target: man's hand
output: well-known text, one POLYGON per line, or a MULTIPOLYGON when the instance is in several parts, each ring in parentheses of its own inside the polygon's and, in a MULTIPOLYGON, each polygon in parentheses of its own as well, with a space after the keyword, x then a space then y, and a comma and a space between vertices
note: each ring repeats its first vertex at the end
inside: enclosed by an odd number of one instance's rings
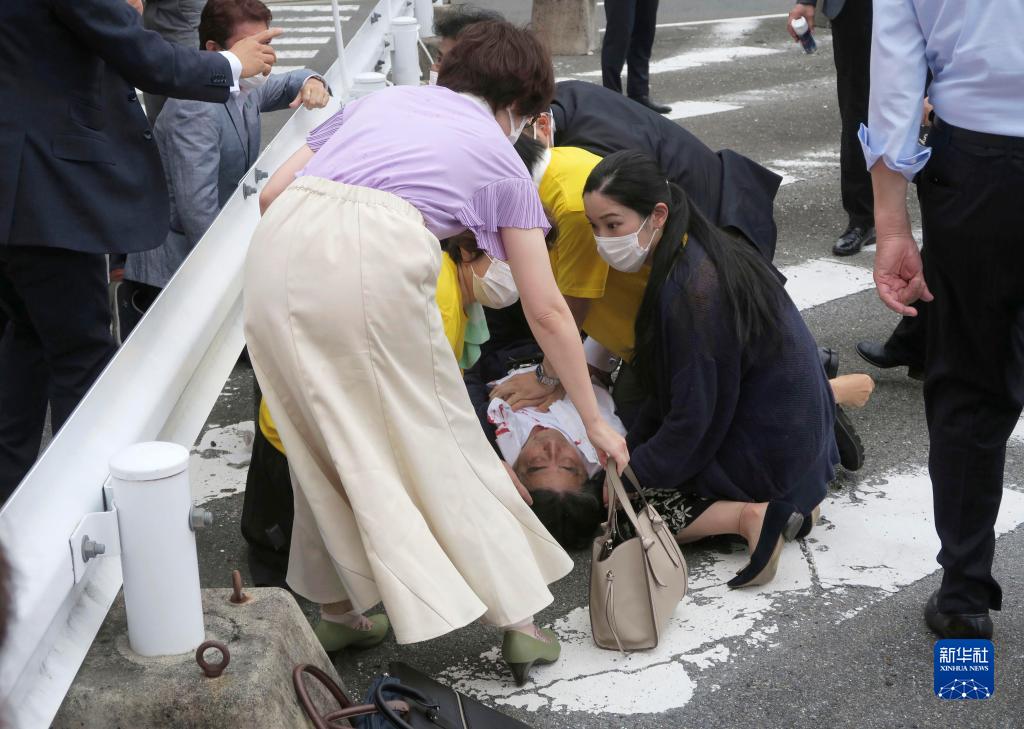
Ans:
POLYGON ((543 412, 547 412, 551 404, 563 398, 566 391, 559 385, 550 387, 539 382, 533 370, 513 376, 491 390, 490 395, 492 399, 498 398, 504 400, 515 411, 528 407, 534 407, 543 412))
POLYGON ((134 9, 142 16, 144 9, 143 5, 142 0, 126 0, 129 5, 134 9))
POLYGON ((814 21, 815 11, 815 7, 811 5, 796 4, 790 12, 787 21, 787 29, 792 38, 796 41, 800 41, 792 27, 792 21, 797 18, 802 17, 806 19, 808 24, 808 32, 813 32, 815 25, 814 21))
POLYGON ((874 272, 874 277, 879 297, 890 309, 904 316, 917 316, 917 310, 909 305, 919 300, 930 302, 934 298, 928 288, 923 275, 923 267, 920 252, 911 234, 901 232, 877 238, 874 272))
POLYGON ((931 115, 934 109, 933 105, 930 103, 930 99, 926 96, 923 102, 922 118, 921 123, 922 126, 931 126, 931 115))
POLYGON ((295 99, 289 104, 289 108, 293 109, 301 105, 310 110, 322 108, 326 106, 330 100, 330 95, 322 79, 315 77, 311 77, 306 80, 295 99))
POLYGON ((532 496, 526 487, 522 483, 512 467, 506 462, 502 460, 502 463, 506 469, 514 485, 521 496, 528 505, 532 505, 533 501, 532 496))
POLYGON ((282 34, 284 30, 280 28, 271 28, 257 34, 241 39, 232 45, 230 52, 236 56, 242 65, 241 78, 246 78, 260 74, 269 74, 276 59, 276 54, 270 45, 270 41, 282 34))

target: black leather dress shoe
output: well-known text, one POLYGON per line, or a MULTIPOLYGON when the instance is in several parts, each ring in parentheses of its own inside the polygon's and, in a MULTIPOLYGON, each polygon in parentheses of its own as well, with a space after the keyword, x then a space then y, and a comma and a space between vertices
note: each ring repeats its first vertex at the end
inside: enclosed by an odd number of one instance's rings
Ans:
POLYGON ((863 246, 874 244, 876 237, 875 227, 866 228, 858 226, 850 226, 838 239, 832 250, 833 254, 837 256, 849 256, 860 252, 863 246))
POLYGON ((993 624, 988 612, 974 613, 945 613, 939 612, 937 602, 938 590, 930 596, 924 610, 924 615, 929 628, 936 634, 942 638, 963 639, 991 639, 993 634, 993 624))
POLYGON ((825 347, 819 347, 819 355, 821 363, 829 380, 835 379, 838 375, 839 363, 838 353, 833 349, 825 347))
POLYGON ((895 351, 886 345, 868 341, 863 341, 856 344, 856 351, 865 361, 874 366, 883 369, 904 366, 908 367, 908 376, 919 381, 924 379, 923 365, 918 362, 914 362, 911 357, 895 351))
POLYGON ((852 422, 840 406, 836 404, 834 428, 834 433, 841 464, 847 471, 857 471, 864 465, 864 448, 861 440, 854 427, 852 422))
POLYGON ((671 107, 667 105, 656 102, 648 96, 641 97, 630 97, 636 102, 660 114, 666 114, 671 111, 671 107))

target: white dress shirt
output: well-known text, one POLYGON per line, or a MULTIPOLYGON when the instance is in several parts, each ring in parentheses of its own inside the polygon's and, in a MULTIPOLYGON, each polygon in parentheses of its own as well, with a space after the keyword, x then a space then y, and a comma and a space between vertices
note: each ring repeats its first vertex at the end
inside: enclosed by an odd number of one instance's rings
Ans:
POLYGON ((230 51, 219 51, 229 62, 231 67, 233 82, 230 88, 230 92, 236 92, 240 89, 239 82, 243 70, 241 62, 235 54, 230 51))
POLYGON ((1024 0, 997 2, 990 0, 874 0, 870 103, 868 125, 860 127, 859 136, 869 170, 880 157, 890 169, 902 173, 909 181, 926 164, 931 150, 919 144, 918 135, 928 68, 934 76, 928 92, 936 116, 954 126, 973 131, 1024 138, 1024 0))
MULTIPOLYGON (((586 428, 567 394, 563 399, 552 404, 546 413, 531 406, 515 412, 503 399, 492 399, 488 408, 488 419, 496 428, 496 441, 505 461, 511 465, 517 461, 522 449, 535 427, 557 430, 579 450, 586 466, 588 477, 593 477, 601 468, 597 452, 587 436, 586 428)), ((593 386, 600 414, 616 432, 624 436, 626 430, 614 411, 614 403, 610 394, 603 386, 595 382, 593 386)), ((534 372, 534 367, 527 370, 519 370, 498 381, 503 382, 514 375, 527 371, 534 372)))

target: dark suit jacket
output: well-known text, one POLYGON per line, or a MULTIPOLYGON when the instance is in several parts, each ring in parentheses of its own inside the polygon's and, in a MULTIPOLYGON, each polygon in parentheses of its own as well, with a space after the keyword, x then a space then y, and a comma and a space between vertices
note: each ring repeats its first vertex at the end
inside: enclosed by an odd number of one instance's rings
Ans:
POLYGON ((557 84, 552 108, 555 124, 555 145, 582 147, 602 157, 621 150, 632 149, 646 153, 657 161, 668 179, 681 186, 694 204, 714 223, 722 227, 735 228, 751 241, 770 262, 774 257, 777 235, 773 214, 774 199, 782 178, 745 157, 730 150, 714 152, 692 134, 674 122, 619 94, 592 83, 566 80, 557 84))
POLYGON ((141 251, 160 245, 167 235, 169 214, 164 174, 152 132, 137 99, 135 88, 170 96, 225 102, 232 82, 230 63, 222 55, 174 45, 142 27, 140 15, 123 0, 8 0, 0 3, 0 146, 0 245, 47 246, 96 253, 141 251))

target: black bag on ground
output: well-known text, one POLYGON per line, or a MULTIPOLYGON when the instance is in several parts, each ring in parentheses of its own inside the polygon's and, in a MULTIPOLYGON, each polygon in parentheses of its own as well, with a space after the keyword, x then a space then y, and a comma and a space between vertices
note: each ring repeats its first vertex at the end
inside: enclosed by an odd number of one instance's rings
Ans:
POLYGON ((389 673, 377 678, 371 686, 366 702, 360 705, 353 704, 344 692, 327 674, 313 666, 305 665, 296 666, 293 675, 296 691, 301 704, 317 729, 330 729, 340 726, 337 721, 348 718, 357 729, 531 729, 528 725, 505 715, 437 682, 404 663, 392 662, 389 666, 389 673), (341 705, 341 709, 321 717, 309 699, 303 681, 304 672, 318 679, 341 705))

